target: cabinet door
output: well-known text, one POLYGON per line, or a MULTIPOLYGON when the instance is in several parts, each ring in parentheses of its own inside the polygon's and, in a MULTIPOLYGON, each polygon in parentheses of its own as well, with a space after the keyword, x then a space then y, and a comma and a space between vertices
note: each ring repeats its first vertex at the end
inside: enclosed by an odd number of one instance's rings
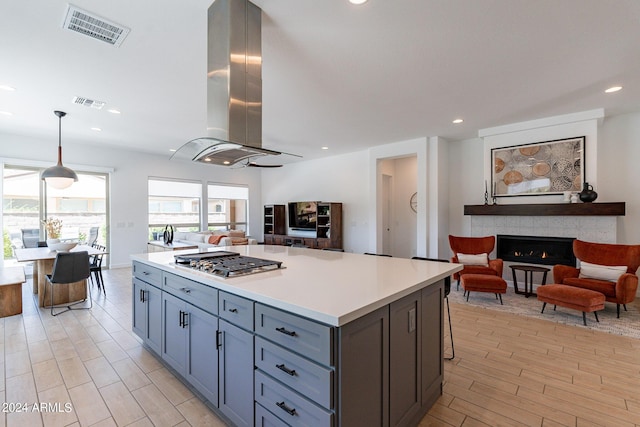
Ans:
POLYGON ((145 296, 146 284, 135 277, 133 280, 133 293, 132 297, 133 302, 132 329, 134 333, 144 340, 146 339, 147 331, 147 307, 145 303, 145 296))
POLYGON ((162 358, 179 373, 184 376, 186 369, 187 342, 186 341, 187 334, 184 326, 185 302, 165 292, 162 295, 163 328, 162 351, 162 358))
POLYGON ((421 333, 422 329, 421 318, 421 292, 418 291, 390 304, 390 340, 389 344, 390 352, 389 394, 390 400, 390 426, 405 425, 417 414, 421 407, 421 333))
POLYGON ((254 375, 253 340, 252 334, 237 327, 223 320, 220 320, 221 346, 219 350, 220 360, 220 401, 219 408, 236 426, 252 426, 254 421, 254 385, 253 381, 254 375))
POLYGON ((443 354, 444 343, 443 340, 443 332, 444 321, 443 312, 444 280, 438 283, 427 287, 422 290, 422 324, 423 328, 422 333, 422 357, 423 361, 422 370, 422 404, 428 406, 432 405, 441 395, 443 378, 444 377, 443 354))
POLYGON ((145 343, 157 353, 161 354, 162 326, 162 294, 161 290, 151 285, 147 285, 145 296, 145 301, 147 312, 146 330, 145 343))
POLYGON ((340 336, 339 399, 339 418, 338 425, 351 427, 388 426, 389 414, 389 310, 386 306, 353 321, 340 328, 339 332, 340 336))
POLYGON ((185 320, 188 338, 188 346, 186 374, 186 379, 208 399, 213 405, 218 406, 218 352, 216 342, 216 337, 218 326, 218 318, 188 303, 187 308, 188 314, 185 320))

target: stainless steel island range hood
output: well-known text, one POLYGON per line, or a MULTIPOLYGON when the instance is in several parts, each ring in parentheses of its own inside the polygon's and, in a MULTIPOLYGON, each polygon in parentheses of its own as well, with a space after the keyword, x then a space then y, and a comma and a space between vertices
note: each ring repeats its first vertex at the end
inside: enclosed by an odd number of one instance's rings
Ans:
POLYGON ((283 153, 262 148, 262 100, 261 9, 247 0, 215 0, 208 10, 208 29, 207 106, 207 136, 195 139, 188 142, 175 152, 172 158, 184 159, 218 165, 229 166, 245 160, 247 165, 256 166, 251 160, 266 155, 275 156, 283 153))

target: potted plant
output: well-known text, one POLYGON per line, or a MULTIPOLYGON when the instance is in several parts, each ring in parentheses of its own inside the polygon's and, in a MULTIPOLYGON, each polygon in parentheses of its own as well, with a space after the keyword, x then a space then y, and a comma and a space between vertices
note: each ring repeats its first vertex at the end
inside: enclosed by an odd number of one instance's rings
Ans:
POLYGON ((41 222, 45 225, 46 236, 46 240, 48 245, 58 243, 60 242, 60 237, 62 225, 62 220, 55 218, 50 218, 41 222))

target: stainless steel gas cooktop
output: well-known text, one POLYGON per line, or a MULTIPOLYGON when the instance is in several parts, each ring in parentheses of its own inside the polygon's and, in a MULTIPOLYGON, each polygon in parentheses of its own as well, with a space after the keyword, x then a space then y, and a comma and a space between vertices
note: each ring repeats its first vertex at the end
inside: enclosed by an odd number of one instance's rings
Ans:
POLYGON ((177 255, 174 257, 177 266, 191 270, 201 271, 215 276, 227 278, 259 273, 282 268, 282 261, 276 261, 245 256, 235 252, 221 251, 204 252, 189 254, 177 255))

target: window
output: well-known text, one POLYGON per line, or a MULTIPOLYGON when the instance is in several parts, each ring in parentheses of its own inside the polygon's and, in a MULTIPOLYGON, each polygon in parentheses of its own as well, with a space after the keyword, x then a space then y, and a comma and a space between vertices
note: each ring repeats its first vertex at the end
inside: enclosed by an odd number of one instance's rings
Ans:
MULTIPOLYGON (((22 238, 23 229, 36 234, 35 244, 46 237, 40 221, 51 216, 59 219, 63 222, 62 238, 83 241, 87 238, 90 228, 99 227, 99 242, 106 245, 107 201, 108 174, 76 171, 79 180, 69 188, 60 190, 48 187, 40 180, 41 168, 26 166, 2 164, 3 176, 2 196, 3 202, 2 220, 4 243, 4 259, 13 258, 13 248, 24 247, 25 242, 22 238)), ((29 245, 34 243, 31 238, 29 245)))
POLYGON ((201 217, 201 201, 202 187, 201 183, 158 179, 148 179, 148 188, 149 200, 148 204, 149 226, 150 239, 158 240, 158 233, 162 232, 167 224, 171 224, 175 229, 183 231, 200 231, 201 217))
POLYGON ((235 229, 247 231, 248 193, 248 188, 244 186, 233 186, 217 184, 209 184, 207 188, 208 194, 208 215, 207 222, 209 230, 224 229, 235 229))

